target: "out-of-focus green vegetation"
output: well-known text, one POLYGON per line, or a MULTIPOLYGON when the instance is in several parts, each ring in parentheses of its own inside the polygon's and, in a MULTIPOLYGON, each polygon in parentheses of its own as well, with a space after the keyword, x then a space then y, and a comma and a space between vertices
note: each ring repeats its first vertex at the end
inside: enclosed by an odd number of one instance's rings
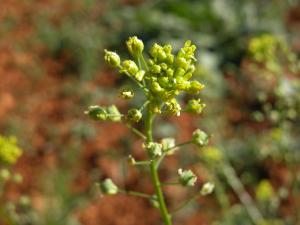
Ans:
MULTIPOLYGON (((94 180, 104 177, 109 173, 107 169, 99 168, 95 158, 82 158, 90 141, 106 135, 104 131, 97 133, 97 129, 84 119, 83 108, 97 100, 111 102, 114 94, 122 87, 126 87, 126 81, 111 73, 114 82, 102 83, 97 81, 105 76, 107 70, 103 65, 103 48, 121 50, 125 58, 125 45, 120 46, 128 37, 135 35, 144 40, 147 47, 155 42, 170 43, 178 49, 183 40, 190 39, 199 47, 196 77, 207 86, 203 92, 203 101, 206 105, 203 118, 180 122, 203 128, 213 135, 210 146, 197 152, 199 158, 189 156, 188 150, 180 154, 179 163, 199 168, 199 177, 215 180, 216 190, 210 204, 201 203, 201 208, 197 203, 176 217, 180 224, 201 224, 201 216, 205 213, 209 220, 208 224, 231 225, 243 224, 270 225, 294 225, 300 222, 299 188, 300 134, 300 97, 299 28, 300 7, 296 0, 186 0, 102 1, 92 0, 80 1, 61 0, 56 2, 46 2, 30 1, 16 12, 25 11, 20 18, 13 13, 8 15, 1 23, 0 33, 1 37, 20 26, 30 25, 33 33, 14 45, 16 53, 32 49, 35 54, 34 70, 25 68, 24 75, 33 74, 43 80, 47 76, 46 67, 41 61, 52 61, 60 65, 56 75, 61 81, 58 98, 72 99, 68 109, 59 109, 49 116, 61 118, 52 120, 45 115, 39 122, 40 130, 36 130, 31 126, 26 126, 26 120, 16 114, 6 115, 5 125, 1 127, 1 133, 17 135, 25 151, 24 155, 30 157, 55 153, 57 162, 54 167, 46 171, 46 179, 42 178, 36 182, 44 196, 42 209, 32 204, 7 206, 13 214, 1 213, 0 223, 24 225, 29 224, 39 225, 90 224, 78 220, 76 213, 86 206, 86 200, 90 197, 86 189, 79 191, 70 191, 81 171, 78 165, 82 163, 86 174, 94 180), (31 142, 31 135, 40 131, 44 137, 44 145, 39 145, 31 142), (71 122, 65 124, 67 135, 58 124, 69 119, 71 122), (84 160, 91 164, 86 167, 84 160)), ((122 148, 91 154, 100 158, 104 154, 109 156, 112 162, 127 155, 135 145, 126 137, 118 141, 122 148)), ((159 128, 155 131, 158 138, 185 134, 181 125, 175 126, 168 121, 159 120, 159 128)), ((29 107, 20 102, 18 107, 20 116, 29 107)), ((121 175, 124 165, 114 165, 121 175)), ((140 182, 132 183, 143 186, 144 179, 140 177, 140 182)), ((4 190, 9 191, 10 185, 5 185, 4 190)), ((133 105, 140 102, 138 95, 133 105)), ((98 221, 98 224, 106 224, 106 221, 98 221)), ((45 95, 39 100, 47 101, 45 95)), ((32 117, 36 116, 40 113, 36 111, 32 117)), ((168 162, 164 168, 168 172, 168 162)), ((17 93, 21 90, 12 90, 17 93)))

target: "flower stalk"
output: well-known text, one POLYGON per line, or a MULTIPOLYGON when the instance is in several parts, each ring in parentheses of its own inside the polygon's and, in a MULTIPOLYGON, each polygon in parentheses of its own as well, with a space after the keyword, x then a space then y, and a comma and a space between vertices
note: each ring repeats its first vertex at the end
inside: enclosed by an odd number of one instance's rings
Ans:
MULTIPOLYGON (((172 225, 172 217, 168 209, 162 187, 165 183, 160 180, 159 173, 159 166, 166 157, 176 152, 179 148, 189 144, 193 144, 199 147, 207 146, 209 137, 204 131, 197 129, 193 134, 190 140, 177 145, 175 139, 171 137, 167 137, 158 142, 153 138, 154 117, 161 115, 171 115, 180 116, 181 112, 186 112, 196 114, 200 114, 205 106, 197 95, 205 86, 196 80, 190 80, 195 69, 195 65, 196 59, 194 55, 196 48, 190 41, 185 42, 184 46, 178 51, 177 55, 172 54, 172 45, 162 45, 155 44, 151 47, 148 57, 145 59, 143 54, 144 46, 143 42, 136 37, 130 37, 126 44, 129 52, 133 60, 127 59, 122 61, 117 53, 105 50, 105 60, 107 64, 119 70, 120 73, 129 78, 142 90, 146 100, 140 107, 130 108, 126 114, 121 114, 115 104, 109 107, 95 106, 91 106, 86 113, 95 120, 101 121, 106 120, 114 122, 124 122, 133 133, 144 141, 142 145, 148 156, 146 159, 137 162, 132 155, 128 155, 128 164, 131 166, 144 166, 149 168, 149 173, 154 189, 153 195, 121 189, 108 178, 103 181, 100 185, 103 194, 113 195, 120 193, 136 196, 148 199, 153 206, 159 209, 164 225, 172 225), (191 100, 183 107, 176 97, 181 94, 192 95, 197 98, 191 100), (143 123, 144 127, 144 133, 137 129, 133 126, 138 123, 143 123)), ((178 181, 173 185, 179 185, 184 188, 194 186, 197 181, 196 175, 190 169, 178 169, 178 181)), ((131 100, 135 95, 134 91, 130 88, 126 88, 121 91, 120 97, 124 100, 131 100)), ((206 188, 207 194, 211 189, 206 188)))

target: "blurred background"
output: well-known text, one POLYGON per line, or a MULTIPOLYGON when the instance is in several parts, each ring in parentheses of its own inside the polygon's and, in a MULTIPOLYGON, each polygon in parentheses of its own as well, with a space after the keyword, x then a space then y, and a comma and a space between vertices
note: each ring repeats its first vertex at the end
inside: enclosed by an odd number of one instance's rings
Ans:
MULTIPOLYGON (((202 149, 187 147, 177 155, 169 157, 162 166, 161 177, 166 179, 177 172, 177 168, 190 168, 198 175, 200 184, 209 180, 215 182, 216 188, 212 195, 200 198, 175 216, 175 224, 196 225, 300 225, 300 219, 300 70, 300 3, 295 0, 90 0, 1 0, 0 16, 0 135, 5 137, 14 136, 23 152, 21 158, 9 168, 12 178, 1 182, 0 225, 160 225, 160 215, 146 200, 120 195, 101 198, 91 190, 94 182, 110 176, 120 187, 153 193, 151 183, 145 175, 147 171, 130 168, 125 163, 129 153, 138 159, 143 157, 141 142, 120 123, 93 122, 82 113, 91 104, 115 104, 122 110, 142 102, 138 96, 128 103, 118 98, 120 88, 130 83, 103 64, 103 50, 108 49, 119 52, 123 58, 127 57, 125 40, 134 34, 143 40, 147 49, 154 43, 171 43, 177 50, 188 38, 198 46, 196 78, 206 86, 201 97, 207 106, 200 118, 183 113, 181 117, 161 118, 156 121, 155 137, 159 138, 175 136, 179 142, 189 140, 194 129, 200 128, 213 135, 209 146, 202 149)), ((165 190, 169 206, 172 210, 194 192, 168 186, 165 190)))

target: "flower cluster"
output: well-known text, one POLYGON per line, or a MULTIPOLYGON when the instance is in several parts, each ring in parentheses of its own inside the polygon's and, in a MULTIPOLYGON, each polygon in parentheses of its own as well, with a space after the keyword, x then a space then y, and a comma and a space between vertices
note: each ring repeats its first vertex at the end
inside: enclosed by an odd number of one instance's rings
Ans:
MULTIPOLYGON (((138 86, 142 88, 150 101, 149 106, 153 112, 158 114, 162 113, 180 116, 182 108, 176 97, 183 92, 193 95, 197 95, 204 87, 204 85, 197 81, 191 79, 195 70, 195 65, 196 60, 195 55, 196 46, 189 41, 185 42, 184 46, 180 49, 176 55, 172 53, 172 46, 168 44, 163 46, 155 43, 151 48, 149 52, 149 56, 148 60, 145 60, 142 54, 144 49, 144 43, 136 37, 130 37, 126 43, 129 52, 134 59, 134 60, 127 59, 121 60, 118 54, 111 51, 105 50, 105 55, 104 57, 107 64, 118 69, 120 73, 125 75, 132 79, 138 86)), ((201 101, 197 98, 189 101, 184 111, 197 114, 200 114, 205 106, 201 101)), ((129 89, 121 90, 120 96, 124 99, 130 99, 134 97, 134 92, 129 89)), ((127 111, 131 114, 125 118, 130 118, 129 121, 138 123, 139 119, 135 118, 131 120, 132 117, 140 113, 136 111, 127 111)))
POLYGON ((274 56, 275 58, 275 53, 277 48, 280 44, 280 43, 273 35, 265 34, 258 37, 252 38, 249 43, 249 51, 251 55, 255 60, 259 62, 263 62, 273 60, 274 56))
POLYGON ((8 137, 0 136, 0 162, 2 162, 8 164, 14 164, 22 154, 22 150, 17 146, 17 141, 15 137, 8 137))
POLYGON ((196 60, 194 54, 197 46, 192 45, 191 41, 187 41, 184 45, 184 47, 180 49, 176 56, 172 54, 172 49, 171 45, 166 45, 162 46, 155 43, 150 50, 150 59, 148 60, 149 70, 146 74, 145 79, 149 83, 152 99, 153 97, 152 106, 153 112, 160 113, 163 111, 170 114, 180 115, 181 107, 175 98, 177 96, 183 91, 194 95, 204 88, 204 85, 195 80, 190 81, 191 78, 195 70, 195 66, 194 64, 196 60), (165 108, 160 106, 165 105, 165 108))
POLYGON ((281 67, 285 67, 294 72, 298 72, 300 69, 300 64, 298 60, 296 55, 291 51, 286 42, 282 39, 276 37, 276 36, 269 34, 264 34, 257 37, 252 38, 249 43, 248 50, 251 58, 257 63, 265 65, 266 69, 274 73, 280 73, 281 67))

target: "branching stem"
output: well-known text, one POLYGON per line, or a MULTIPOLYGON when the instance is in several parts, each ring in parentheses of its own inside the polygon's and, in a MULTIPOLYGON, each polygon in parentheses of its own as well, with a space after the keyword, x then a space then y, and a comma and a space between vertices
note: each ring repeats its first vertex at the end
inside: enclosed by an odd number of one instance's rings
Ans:
MULTIPOLYGON (((159 206, 160 212, 165 225, 172 225, 171 217, 166 206, 166 205, 161 187, 160 179, 159 178, 156 163, 157 165, 157 161, 156 159, 152 159, 149 166, 152 180, 155 190, 157 199, 159 206)), ((149 107, 147 107, 147 114, 145 120, 146 138, 147 136, 146 142, 148 142, 148 143, 153 141, 152 132, 152 127, 154 116, 151 111, 149 107)))

